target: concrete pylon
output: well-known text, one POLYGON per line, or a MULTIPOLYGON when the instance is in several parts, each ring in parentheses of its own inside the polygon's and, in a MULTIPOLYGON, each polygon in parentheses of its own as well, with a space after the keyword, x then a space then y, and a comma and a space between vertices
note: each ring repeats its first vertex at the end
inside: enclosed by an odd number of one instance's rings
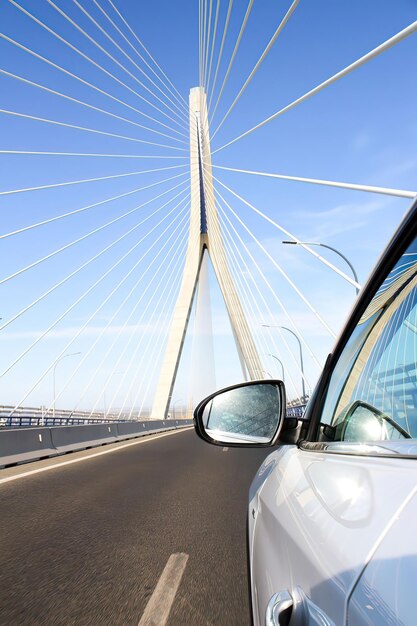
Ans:
POLYGON ((189 100, 190 128, 190 155, 191 197, 189 239, 182 281, 175 308, 152 410, 152 418, 158 419, 166 418, 169 408, 196 290, 204 251, 208 251, 224 300, 236 343, 244 377, 252 380, 262 378, 262 368, 258 353, 247 323, 245 315, 228 266, 214 195, 206 94, 201 87, 191 88, 189 100))

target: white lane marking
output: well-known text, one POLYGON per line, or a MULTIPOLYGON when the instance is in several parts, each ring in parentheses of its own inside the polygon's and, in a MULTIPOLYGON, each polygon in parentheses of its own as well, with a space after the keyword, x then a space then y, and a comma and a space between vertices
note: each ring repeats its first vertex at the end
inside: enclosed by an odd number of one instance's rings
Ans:
POLYGON ((184 553, 177 553, 170 556, 152 595, 146 607, 138 626, 165 626, 185 569, 188 558, 188 555, 184 553))
POLYGON ((98 452, 79 458, 70 460, 44 467, 28 471, 15 475, 0 479, 0 484, 6 483, 12 481, 32 475, 48 471, 65 466, 73 464, 104 455, 109 454, 128 447, 149 442, 161 438, 170 436, 185 431, 192 429, 193 427, 188 428, 186 427, 171 432, 153 436, 152 435, 134 442, 130 442, 114 448, 98 452))
POLYGON ((228 447, 223 447, 223 452, 226 452, 230 449, 228 447))

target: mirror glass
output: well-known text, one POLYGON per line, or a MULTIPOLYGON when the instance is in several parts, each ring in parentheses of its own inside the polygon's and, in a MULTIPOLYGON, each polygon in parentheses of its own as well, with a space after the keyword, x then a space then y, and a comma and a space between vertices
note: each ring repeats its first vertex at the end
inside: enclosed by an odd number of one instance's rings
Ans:
POLYGON ((204 409, 203 422, 206 433, 213 439, 219 442, 230 443, 243 443, 266 444, 272 441, 279 425, 281 412, 280 388, 273 384, 253 384, 224 391, 220 393, 208 402, 204 409))

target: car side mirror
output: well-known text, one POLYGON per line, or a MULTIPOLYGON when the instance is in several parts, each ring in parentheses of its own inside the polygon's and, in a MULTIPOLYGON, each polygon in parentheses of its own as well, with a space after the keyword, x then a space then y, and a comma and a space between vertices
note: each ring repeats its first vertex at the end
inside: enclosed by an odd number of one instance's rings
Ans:
POLYGON ((265 447, 274 444, 277 438, 286 413, 285 384, 280 380, 261 380, 236 385, 223 389, 212 394, 199 403, 194 412, 194 423, 197 434, 206 441, 215 445, 240 446, 252 446, 265 447))

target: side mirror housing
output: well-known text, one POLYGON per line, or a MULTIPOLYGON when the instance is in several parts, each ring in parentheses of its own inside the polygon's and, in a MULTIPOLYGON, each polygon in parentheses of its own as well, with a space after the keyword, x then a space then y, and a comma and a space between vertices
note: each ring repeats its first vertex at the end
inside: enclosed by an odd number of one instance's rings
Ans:
POLYGON ((232 447, 265 447, 273 445, 277 440, 286 412, 285 384, 279 380, 260 380, 235 385, 218 391, 212 394, 199 403, 194 412, 194 424, 196 432, 202 439, 211 444, 232 447))

